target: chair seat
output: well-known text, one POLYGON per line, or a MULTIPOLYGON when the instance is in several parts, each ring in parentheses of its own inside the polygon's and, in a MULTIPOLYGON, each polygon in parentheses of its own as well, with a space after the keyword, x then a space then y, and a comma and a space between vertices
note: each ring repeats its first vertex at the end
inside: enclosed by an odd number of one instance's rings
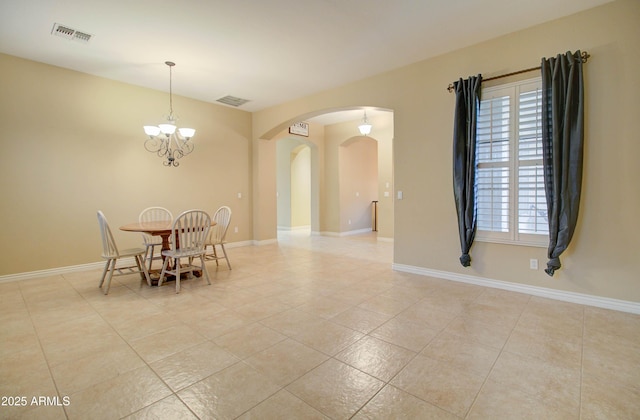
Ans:
POLYGON ((176 258, 180 258, 198 256, 204 254, 204 250, 200 247, 201 248, 182 248, 178 250, 168 250, 162 251, 162 255, 169 257, 176 258))
MULTIPOLYGON (((131 248, 129 249, 119 250, 118 257, 122 258, 123 257, 131 257, 144 254, 146 250, 143 248, 131 248)), ((107 259, 114 258, 116 257, 115 253, 114 255, 102 255, 102 258, 107 259)))

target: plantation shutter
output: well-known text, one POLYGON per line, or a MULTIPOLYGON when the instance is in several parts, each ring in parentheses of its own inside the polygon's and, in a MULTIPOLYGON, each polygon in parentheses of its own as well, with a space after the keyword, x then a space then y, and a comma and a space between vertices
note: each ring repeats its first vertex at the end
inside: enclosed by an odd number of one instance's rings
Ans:
POLYGON ((542 134, 542 93, 540 79, 513 83, 483 90, 483 98, 478 115, 477 138, 477 194, 477 211, 478 239, 495 242, 534 245, 545 245, 548 239, 548 225, 543 163, 542 134))
POLYGON ((524 86, 520 90, 518 108, 518 184, 517 188, 518 200, 518 234, 525 234, 548 233, 548 227, 546 198, 544 186, 542 139, 542 92, 540 88, 531 89, 524 86))
POLYGON ((477 139, 477 211, 478 229, 497 232, 509 232, 509 223, 510 199, 509 195, 510 183, 510 165, 509 161, 510 145, 510 96, 500 96, 482 101, 478 118, 477 139))

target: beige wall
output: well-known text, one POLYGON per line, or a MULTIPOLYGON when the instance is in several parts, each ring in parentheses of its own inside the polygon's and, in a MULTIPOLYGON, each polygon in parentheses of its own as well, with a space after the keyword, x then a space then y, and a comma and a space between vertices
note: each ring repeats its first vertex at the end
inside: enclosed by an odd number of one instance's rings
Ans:
POLYGON ((343 143, 338 149, 340 178, 340 208, 341 212, 340 225, 340 232, 357 231, 372 228, 372 201, 378 200, 378 178, 377 165, 378 159, 377 142, 369 137, 359 136, 343 143))
MULTIPOLYGON (((311 115, 322 110, 348 108, 355 104, 380 107, 394 110, 394 187, 404 192, 404 200, 395 200, 394 259, 396 264, 547 288, 640 302, 637 261, 640 247, 640 224, 636 221, 640 210, 640 165, 636 162, 640 152, 636 123, 640 110, 640 80, 637 76, 640 63, 637 44, 640 39, 640 2, 633 0, 619 0, 603 6, 515 33, 325 92, 264 110, 253 114, 253 141, 258 143, 302 115, 311 115), (452 190, 451 140, 454 97, 446 91, 447 84, 458 78, 480 73, 487 77, 536 66, 541 58, 578 49, 589 51, 591 58, 585 66, 586 126, 583 196, 578 228, 571 245, 562 257, 563 267, 552 279, 541 270, 529 270, 529 258, 539 259, 542 267, 546 262, 546 250, 542 248, 476 243, 472 250, 473 266, 466 269, 460 266, 458 259, 460 252, 452 190)), ((258 197, 263 214, 254 213, 256 238, 273 238, 275 215, 269 213, 273 204, 258 197)), ((270 157, 258 148, 253 157, 258 166, 263 168, 270 157)))
POLYGON ((394 193, 393 170, 393 138, 394 134, 393 123, 393 113, 388 113, 372 119, 373 129, 371 135, 378 143, 378 231, 377 235, 378 239, 383 239, 392 240, 394 236, 394 203, 393 199, 394 193))
POLYGON ((188 209, 201 208, 213 213, 220 205, 229 205, 234 213, 227 239, 232 243, 252 239, 251 115, 243 111, 174 96, 174 110, 180 118, 197 129, 194 153, 182 159, 179 168, 165 168, 159 158, 143 148, 145 136, 141 125, 158 122, 168 111, 169 98, 167 93, 137 87, 5 55, 0 55, 0 141, 2 153, 0 176, 2 233, 0 275, 28 272, 100 261, 101 248, 96 211, 104 211, 121 247, 139 246, 139 234, 118 231, 119 226, 136 220, 141 209, 156 205, 167 207, 175 214, 188 209))
POLYGON ((277 221, 278 229, 287 230, 291 228, 291 166, 289 165, 292 150, 300 145, 298 141, 291 139, 284 139, 276 142, 276 169, 277 173, 276 177, 277 189, 277 221))
POLYGON ((290 161, 291 171, 291 228, 311 227, 311 151, 309 146, 300 146, 292 152, 290 161))

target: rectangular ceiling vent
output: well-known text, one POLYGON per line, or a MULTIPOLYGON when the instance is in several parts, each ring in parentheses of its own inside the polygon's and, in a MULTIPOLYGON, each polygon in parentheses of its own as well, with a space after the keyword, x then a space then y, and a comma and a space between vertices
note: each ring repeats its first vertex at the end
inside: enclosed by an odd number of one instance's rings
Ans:
POLYGON ((79 41, 85 43, 89 42, 92 37, 92 35, 85 32, 82 32, 57 23, 55 23, 52 30, 52 35, 58 36, 70 40, 74 40, 79 41))
POLYGON ((229 95, 225 96, 217 99, 216 101, 226 105, 237 107, 238 107, 250 101, 251 100, 245 99, 244 99, 229 95))

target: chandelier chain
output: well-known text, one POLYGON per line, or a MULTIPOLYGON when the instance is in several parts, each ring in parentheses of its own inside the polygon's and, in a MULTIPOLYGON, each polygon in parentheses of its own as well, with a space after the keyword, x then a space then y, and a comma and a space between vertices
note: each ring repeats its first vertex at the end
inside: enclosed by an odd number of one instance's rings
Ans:
POLYGON ((172 95, 172 67, 176 64, 170 61, 166 61, 165 63, 168 67, 169 65, 170 74, 169 83, 170 103, 170 110, 169 116, 173 119, 172 95))

